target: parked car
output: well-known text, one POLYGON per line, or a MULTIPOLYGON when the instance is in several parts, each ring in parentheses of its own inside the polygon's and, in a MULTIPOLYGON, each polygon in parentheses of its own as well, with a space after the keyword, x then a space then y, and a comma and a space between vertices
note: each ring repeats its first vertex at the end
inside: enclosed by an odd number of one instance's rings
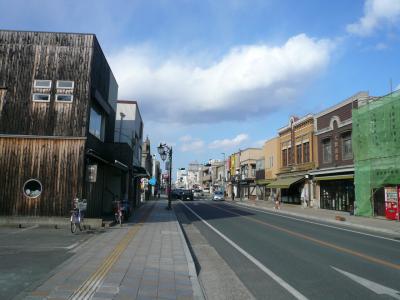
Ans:
POLYGON ((221 191, 216 191, 213 195, 213 196, 212 200, 215 201, 224 201, 224 193, 221 191))
POLYGON ((204 195, 202 191, 203 190, 197 189, 195 189, 194 192, 194 197, 202 197, 204 195))
POLYGON ((183 190, 181 189, 174 189, 171 191, 171 195, 172 199, 181 199, 181 197, 183 190))
POLYGON ((192 201, 194 200, 194 196, 192 190, 182 190, 181 199, 183 201, 192 201))

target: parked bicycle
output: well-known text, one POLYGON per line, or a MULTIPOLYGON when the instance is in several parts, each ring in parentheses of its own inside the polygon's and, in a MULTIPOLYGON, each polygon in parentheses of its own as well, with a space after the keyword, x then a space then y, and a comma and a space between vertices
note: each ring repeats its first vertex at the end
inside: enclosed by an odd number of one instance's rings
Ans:
POLYGON ((84 211, 85 213, 87 207, 87 203, 86 199, 82 199, 81 201, 77 198, 76 197, 73 201, 73 206, 72 204, 73 209, 71 211, 71 216, 70 220, 71 224, 71 233, 75 233, 78 227, 81 232, 84 228, 85 230, 84 219, 84 211))

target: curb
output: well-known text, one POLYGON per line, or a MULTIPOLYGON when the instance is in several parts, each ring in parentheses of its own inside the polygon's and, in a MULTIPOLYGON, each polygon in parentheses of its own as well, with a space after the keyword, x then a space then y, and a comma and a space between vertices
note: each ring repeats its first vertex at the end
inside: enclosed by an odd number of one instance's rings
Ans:
POLYGON ((274 212, 278 214, 282 214, 287 215, 299 217, 306 219, 317 221, 321 221, 337 225, 342 225, 346 227, 350 227, 360 229, 362 229, 378 233, 380 233, 396 235, 400 234, 400 224, 399 227, 399 231, 387 229, 379 228, 363 225, 362 225, 347 221, 339 221, 312 216, 305 215, 303 214, 285 211, 280 210, 276 210, 251 204, 232 202, 235 204, 248 207, 255 208, 267 211, 274 212))
POLYGON ((177 221, 177 225, 184 249, 185 254, 188 264, 188 268, 191 282, 192 282, 193 291, 194 295, 194 299, 202 300, 206 299, 205 298, 203 291, 199 282, 198 278, 194 261, 188 246, 185 238, 180 224, 177 218, 174 210, 172 210, 174 214, 177 221))

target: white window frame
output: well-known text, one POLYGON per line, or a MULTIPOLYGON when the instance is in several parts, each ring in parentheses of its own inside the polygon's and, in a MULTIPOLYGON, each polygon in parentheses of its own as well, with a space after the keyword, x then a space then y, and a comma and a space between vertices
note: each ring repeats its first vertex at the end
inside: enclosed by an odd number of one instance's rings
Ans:
POLYGON ((33 93, 32 96, 32 101, 35 102, 43 102, 47 103, 50 102, 51 95, 46 93, 33 93), (46 95, 48 96, 48 100, 36 100, 34 99, 35 95, 46 95))
POLYGON ((72 103, 73 101, 73 95, 69 94, 56 94, 55 97, 55 102, 64 103, 72 103), (58 96, 69 96, 72 98, 70 99, 72 100, 68 101, 57 100, 58 96))
POLYGON ((47 89, 51 88, 52 84, 52 81, 50 80, 41 79, 38 79, 34 80, 34 88, 38 88, 47 89), (37 83, 39 81, 43 81, 47 82, 45 81, 49 82, 49 85, 47 86, 38 86, 37 83))
POLYGON ((62 89, 73 90, 74 88, 74 81, 68 80, 57 80, 56 87, 58 89, 62 89), (72 87, 60 87, 59 84, 61 82, 70 82, 72 83, 72 87))

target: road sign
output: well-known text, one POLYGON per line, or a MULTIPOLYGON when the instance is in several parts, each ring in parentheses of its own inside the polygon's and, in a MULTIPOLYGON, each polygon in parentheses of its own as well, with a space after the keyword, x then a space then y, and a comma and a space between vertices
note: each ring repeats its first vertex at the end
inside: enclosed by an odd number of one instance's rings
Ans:
POLYGON ((155 186, 157 182, 157 181, 155 177, 152 177, 148 182, 150 185, 155 186))

